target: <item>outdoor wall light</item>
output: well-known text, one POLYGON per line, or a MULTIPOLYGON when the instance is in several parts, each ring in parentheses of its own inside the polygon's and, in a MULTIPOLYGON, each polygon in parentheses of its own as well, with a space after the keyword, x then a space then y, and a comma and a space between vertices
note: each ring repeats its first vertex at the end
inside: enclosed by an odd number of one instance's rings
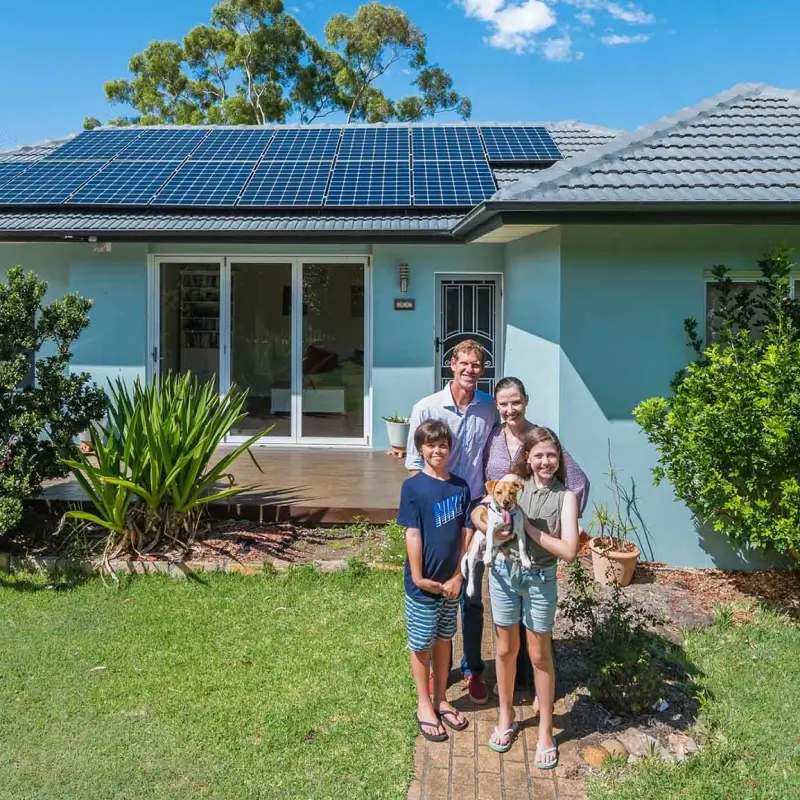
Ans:
POLYGON ((399 265, 398 270, 400 286, 400 293, 406 293, 408 289, 408 286, 410 271, 409 265, 404 262, 399 265))

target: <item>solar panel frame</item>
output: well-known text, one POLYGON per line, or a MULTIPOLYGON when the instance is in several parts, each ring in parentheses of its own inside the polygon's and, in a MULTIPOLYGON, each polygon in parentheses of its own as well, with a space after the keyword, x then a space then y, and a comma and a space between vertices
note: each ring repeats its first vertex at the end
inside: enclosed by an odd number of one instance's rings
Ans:
POLYGON ((352 161, 356 160, 367 161, 410 161, 411 154, 409 129, 392 127, 386 128, 346 128, 343 132, 337 155, 338 160, 352 161))
POLYGON ((413 206, 474 206, 492 196, 496 190, 495 181, 487 160, 458 160, 415 160, 413 166, 413 206))
POLYGON ((180 206, 229 207, 235 205, 240 193, 254 171, 254 161, 189 161, 184 163, 152 199, 151 206, 180 206))
POLYGON ((506 126, 481 126, 479 129, 485 145, 487 156, 490 162, 510 163, 519 162, 551 162, 561 160, 563 157, 550 132, 543 126, 510 125, 506 126))
POLYGON ((286 129, 277 129, 263 156, 264 161, 332 161, 336 154, 340 137, 342 133, 342 128, 326 128, 316 129, 288 128, 286 129))
POLYGON ((249 161, 254 162, 259 160, 274 137, 276 131, 272 129, 213 129, 208 137, 202 141, 190 157, 190 161, 249 161))
POLYGON ((182 162, 175 161, 142 161, 132 162, 116 161, 108 163, 101 172, 94 176, 76 192, 69 196, 67 203, 71 205, 146 206, 175 171, 182 162))
POLYGON ((142 130, 141 135, 116 156, 116 161, 166 161, 183 160, 191 155, 197 147, 209 134, 211 129, 173 128, 154 128, 142 130))
POLYGON ((327 160, 310 161, 262 160, 254 170, 236 205, 245 207, 264 206, 322 206, 327 184, 331 171, 331 161, 327 160))
POLYGON ((324 205, 342 207, 411 206, 411 161, 345 160, 338 159, 333 169, 324 205))
POLYGON ((52 162, 43 160, 34 163, 27 169, 0 187, 0 205, 59 205, 102 169, 106 162, 100 161, 52 162))
POLYGON ((58 147, 46 155, 45 159, 50 161, 99 160, 110 160, 142 134, 142 130, 132 129, 117 129, 115 130, 103 130, 87 131, 82 133, 58 147))

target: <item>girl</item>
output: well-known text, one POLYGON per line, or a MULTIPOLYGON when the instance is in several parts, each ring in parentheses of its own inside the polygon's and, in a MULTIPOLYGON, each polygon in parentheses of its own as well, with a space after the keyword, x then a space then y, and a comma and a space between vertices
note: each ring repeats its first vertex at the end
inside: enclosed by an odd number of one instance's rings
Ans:
POLYGON ((552 769, 558 764, 558 749, 552 733, 555 677, 551 646, 551 636, 557 602, 556 570, 558 558, 570 563, 576 557, 579 539, 578 524, 578 504, 575 494, 565 488, 566 472, 563 451, 556 435, 548 428, 534 427, 522 436, 519 452, 510 472, 524 479, 524 486, 518 502, 524 515, 528 550, 532 563, 531 569, 524 569, 512 548, 503 549, 494 560, 489 577, 490 599, 497 640, 496 644, 499 709, 498 723, 490 738, 489 747, 501 753, 510 749, 518 728, 514 719, 513 702, 516 660, 520 644, 520 620, 524 625, 539 705, 539 732, 534 764, 538 769, 552 769))

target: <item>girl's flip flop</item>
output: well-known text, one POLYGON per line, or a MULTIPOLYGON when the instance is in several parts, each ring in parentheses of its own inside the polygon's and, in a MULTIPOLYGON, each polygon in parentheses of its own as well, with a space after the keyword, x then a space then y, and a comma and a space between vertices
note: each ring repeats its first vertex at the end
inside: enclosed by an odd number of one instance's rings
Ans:
POLYGON ((489 740, 488 745, 493 751, 500 753, 505 753, 510 749, 515 739, 519 729, 519 724, 515 721, 507 730, 500 732, 496 728, 489 740), (508 743, 504 744, 495 741, 495 737, 498 739, 502 739, 506 736, 510 737, 508 743))
POLYGON ((534 761, 534 765, 537 769, 546 770, 553 769, 558 765, 559 757, 557 743, 555 737, 553 737, 554 747, 542 749, 537 746, 534 761), (550 753, 555 753, 556 757, 551 761, 546 762, 542 761, 540 757, 550 753))
POLYGON ((439 734, 433 734, 429 733, 425 730, 425 726, 433 728, 438 728, 440 723, 439 720, 432 722, 424 721, 416 717, 416 720, 418 724, 421 735, 428 741, 438 743, 446 741, 449 738, 446 732, 439 734))
POLYGON ((440 710, 438 713, 440 720, 454 731, 461 731, 467 728, 469 723, 467 719, 463 718, 461 724, 456 724, 447 718, 451 716, 454 720, 458 715, 460 713, 455 710, 440 710))

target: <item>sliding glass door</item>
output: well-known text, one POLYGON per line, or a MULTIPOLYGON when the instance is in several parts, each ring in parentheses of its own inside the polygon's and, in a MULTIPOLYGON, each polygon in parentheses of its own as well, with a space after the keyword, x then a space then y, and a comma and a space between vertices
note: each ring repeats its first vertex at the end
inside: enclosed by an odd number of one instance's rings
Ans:
POLYGON ((152 300, 157 310, 152 330, 155 377, 168 371, 191 372, 203 380, 212 380, 221 393, 233 384, 248 391, 245 417, 227 439, 233 444, 269 426, 263 444, 368 444, 369 356, 369 303, 367 259, 361 258, 229 258, 213 259, 155 259, 152 300))

